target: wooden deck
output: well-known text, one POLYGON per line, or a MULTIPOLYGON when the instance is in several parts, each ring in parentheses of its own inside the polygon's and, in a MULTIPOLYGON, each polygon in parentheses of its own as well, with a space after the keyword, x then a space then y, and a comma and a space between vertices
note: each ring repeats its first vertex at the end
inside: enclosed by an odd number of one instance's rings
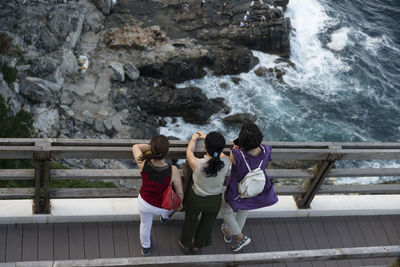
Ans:
MULTIPOLYGON (((40 224, 22 224, 0 225, 0 262, 38 261, 53 260, 136 257, 141 256, 140 252, 139 231, 139 222, 98 222, 76 223, 40 224)), ((400 215, 386 216, 315 217, 311 218, 248 219, 243 232, 252 238, 251 244, 243 249, 243 253, 294 250, 393 245, 400 245, 400 215)), ((177 239, 180 233, 183 222, 179 220, 165 223, 154 222, 152 232, 152 256, 182 255, 177 243, 177 239)), ((268 265, 261 266, 298 267, 313 266, 364 266, 383 265, 393 263, 394 258, 385 258, 383 259, 366 259, 293 263, 268 265)), ((202 249, 201 254, 221 254, 230 253, 229 245, 225 244, 219 229, 220 221, 218 221, 213 230, 213 244, 202 249)))

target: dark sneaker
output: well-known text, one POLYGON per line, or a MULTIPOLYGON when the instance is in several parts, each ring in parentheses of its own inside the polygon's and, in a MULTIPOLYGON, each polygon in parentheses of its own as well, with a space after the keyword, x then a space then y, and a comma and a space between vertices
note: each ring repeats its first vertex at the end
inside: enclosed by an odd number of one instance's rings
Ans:
POLYGON ((231 246, 232 251, 236 252, 240 250, 251 242, 251 239, 249 237, 245 236, 244 236, 241 241, 240 241, 231 246))
POLYGON ((231 235, 229 236, 228 237, 225 233, 226 227, 225 223, 222 223, 221 226, 221 228, 220 228, 224 238, 225 243, 231 243, 232 241, 232 237, 231 235))
POLYGON ((162 223, 166 223, 169 219, 169 217, 166 217, 166 218, 160 215, 160 222, 162 223))
POLYGON ((148 248, 143 248, 142 246, 141 253, 143 256, 150 256, 150 247, 148 248))

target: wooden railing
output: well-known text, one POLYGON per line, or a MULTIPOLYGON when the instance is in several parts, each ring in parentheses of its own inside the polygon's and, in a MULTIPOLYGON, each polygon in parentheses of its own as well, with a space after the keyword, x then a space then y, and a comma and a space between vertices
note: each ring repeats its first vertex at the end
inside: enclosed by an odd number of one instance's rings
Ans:
MULTIPOLYGON (((64 139, 0 139, 0 159, 32 159, 34 163, 34 169, 0 169, 0 180, 34 180, 35 188, 0 188, 0 199, 11 199, 34 198, 35 213, 50 213, 50 198, 79 198, 136 197, 138 193, 136 189, 120 188, 86 188, 81 189, 63 188, 50 188, 49 184, 50 180, 81 179, 95 180, 112 179, 140 179, 139 169, 79 169, 51 170, 50 165, 50 160, 71 159, 132 159, 131 146, 138 143, 147 143, 149 140, 122 140, 64 139)), ((320 142, 265 142, 273 146, 272 155, 273 160, 294 160, 299 161, 308 160, 317 161, 313 169, 269 169, 268 174, 273 180, 286 179, 300 180, 304 181, 298 185, 275 185, 275 190, 278 195, 294 195, 299 208, 308 208, 316 194, 400 194, 400 184, 352 185, 331 185, 323 184, 327 177, 345 177, 400 176, 400 168, 333 168, 336 161, 347 160, 400 160, 400 143, 342 143, 320 142)), ((175 159, 184 159, 187 141, 181 141, 171 140, 168 158, 175 159)), ((195 154, 201 157, 203 145, 198 144, 195 154)), ((230 144, 224 150, 228 153, 230 144)))

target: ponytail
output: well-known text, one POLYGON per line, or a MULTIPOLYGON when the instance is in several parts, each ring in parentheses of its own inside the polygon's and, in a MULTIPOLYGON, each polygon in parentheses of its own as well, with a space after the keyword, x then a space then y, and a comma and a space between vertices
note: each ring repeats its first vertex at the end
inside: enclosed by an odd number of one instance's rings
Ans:
POLYGON ((226 143, 224 138, 220 133, 214 132, 210 132, 207 136, 205 140, 205 144, 207 152, 212 158, 209 160, 207 166, 204 167, 204 173, 205 171, 207 177, 214 176, 216 176, 221 169, 225 166, 224 162, 220 159, 220 155, 226 143))
POLYGON ((167 138, 163 135, 156 135, 158 136, 153 136, 150 142, 151 150, 148 152, 142 154, 139 159, 140 161, 144 161, 153 159, 157 159, 158 160, 164 158, 167 154, 169 150, 169 142, 167 138))

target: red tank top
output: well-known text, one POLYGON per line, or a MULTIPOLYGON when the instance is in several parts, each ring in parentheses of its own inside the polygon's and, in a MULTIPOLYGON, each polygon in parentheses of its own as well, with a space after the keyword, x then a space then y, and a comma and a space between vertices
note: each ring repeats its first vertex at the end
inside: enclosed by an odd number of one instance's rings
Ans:
POLYGON ((151 161, 146 161, 144 165, 143 169, 141 173, 142 179, 142 185, 140 190, 140 194, 143 200, 144 200, 150 204, 157 207, 161 207, 162 199, 162 195, 168 186, 171 180, 171 165, 168 164, 168 166, 159 168, 152 165, 151 161))

